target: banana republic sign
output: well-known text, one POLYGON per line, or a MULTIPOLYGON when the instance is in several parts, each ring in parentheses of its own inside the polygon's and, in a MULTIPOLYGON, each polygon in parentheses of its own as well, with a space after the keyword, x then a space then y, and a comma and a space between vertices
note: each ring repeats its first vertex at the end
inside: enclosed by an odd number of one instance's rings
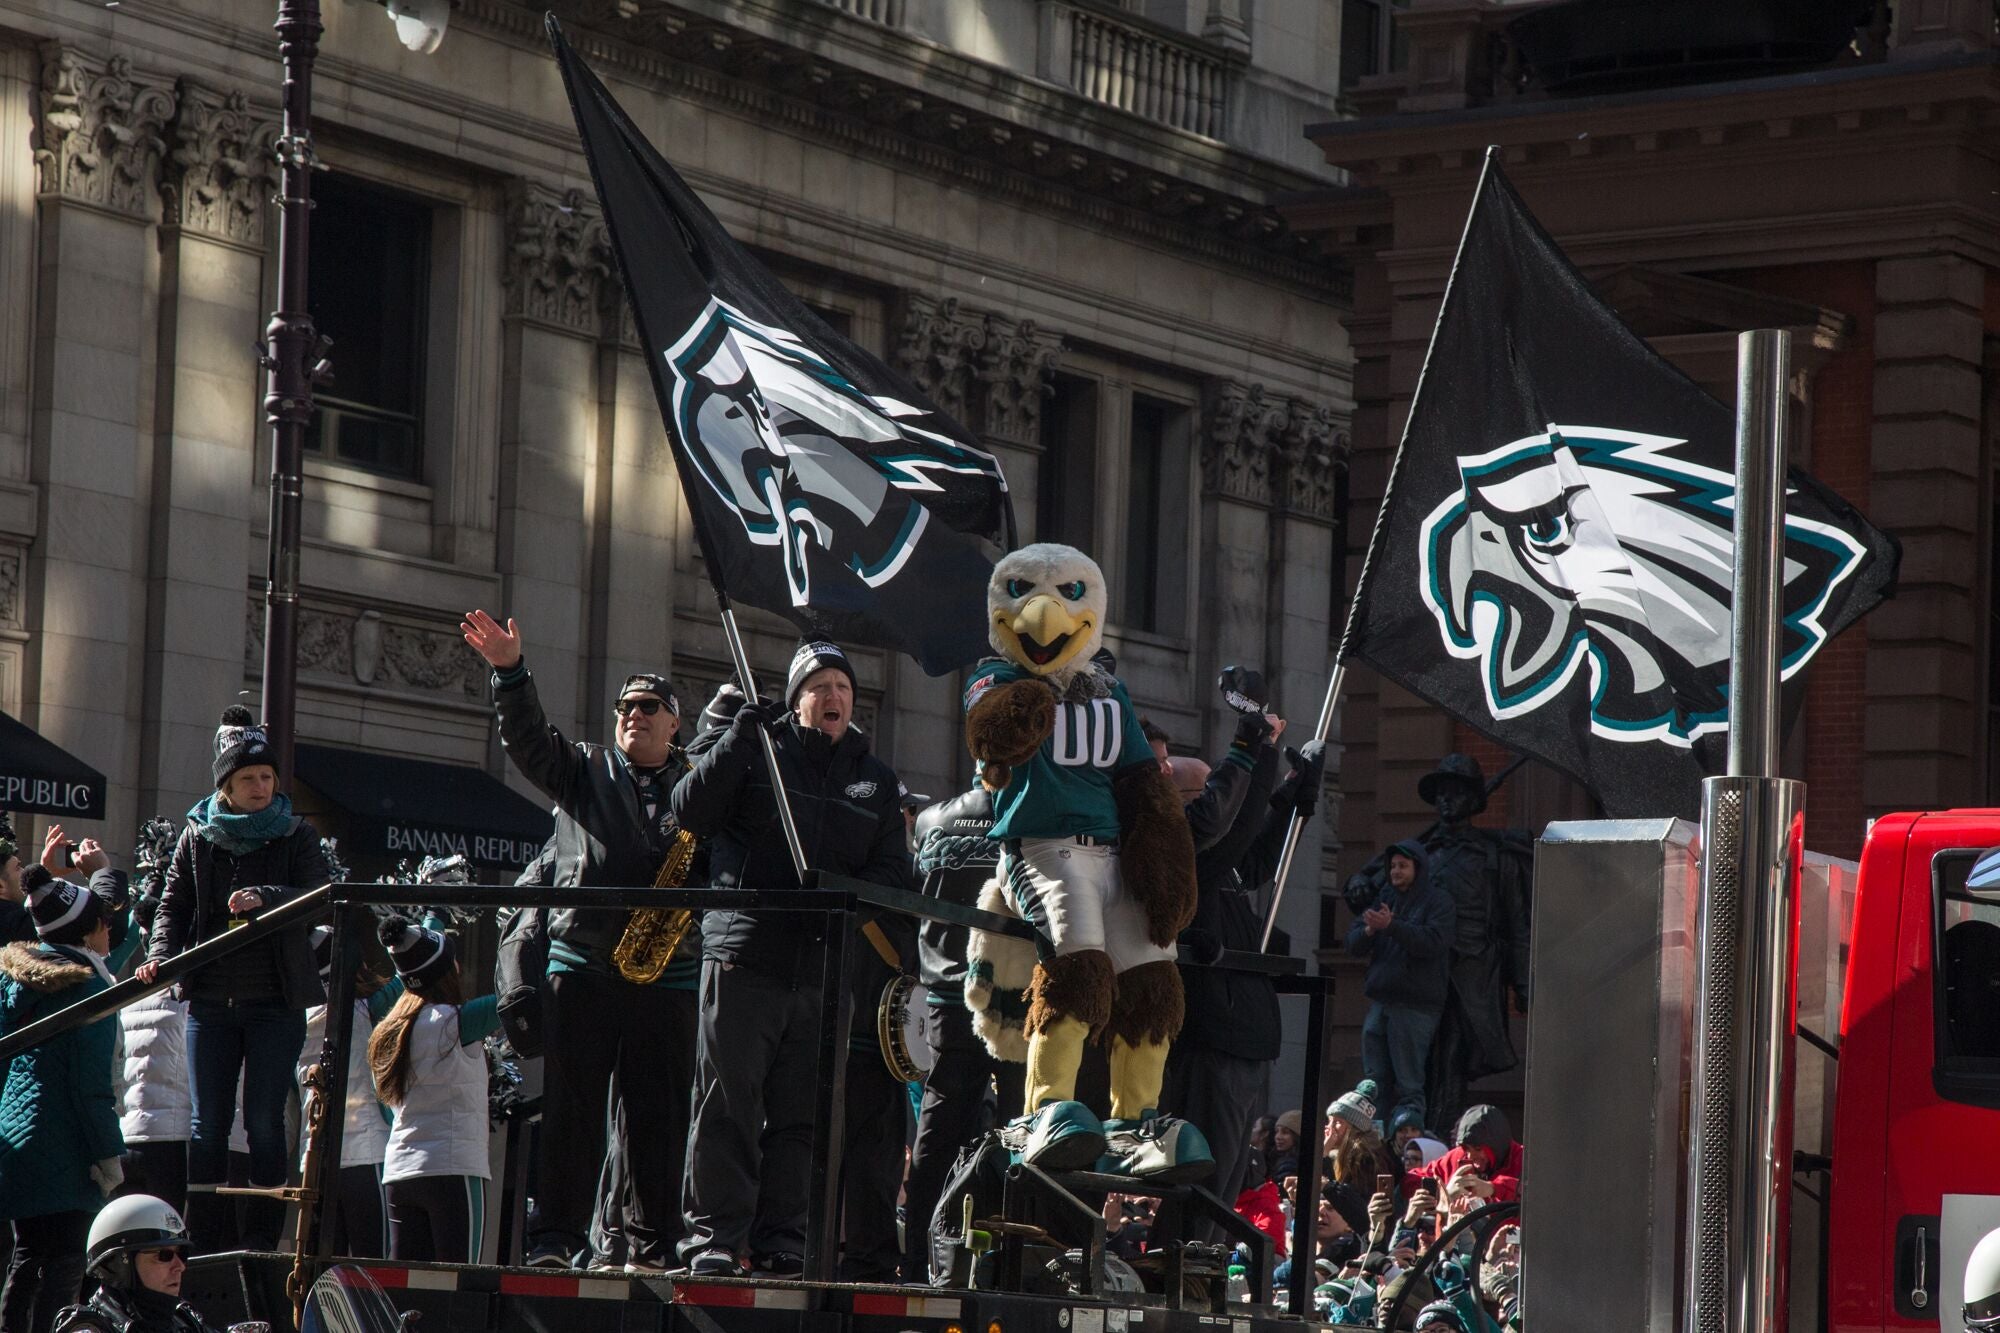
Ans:
POLYGON ((0 811, 45 814, 79 820, 103 820, 107 785, 103 775, 9 715, 0 712, 0 811))
POLYGON ((553 830, 550 813, 487 772, 467 765, 299 742, 296 762, 298 779, 327 810, 316 821, 324 832, 336 832, 357 869, 387 868, 402 860, 460 855, 480 869, 513 873, 534 859, 553 830))

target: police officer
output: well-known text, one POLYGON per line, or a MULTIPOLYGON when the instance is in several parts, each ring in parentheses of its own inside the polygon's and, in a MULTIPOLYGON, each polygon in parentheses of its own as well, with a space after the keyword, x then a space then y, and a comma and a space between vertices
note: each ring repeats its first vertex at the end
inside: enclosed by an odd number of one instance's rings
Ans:
POLYGON ((193 1308, 181 1300, 180 1293, 190 1241, 182 1218, 172 1206, 157 1197, 135 1194, 112 1200, 97 1215, 87 1235, 86 1270, 100 1285, 85 1303, 64 1309, 55 1321, 54 1333, 212 1333, 193 1308))

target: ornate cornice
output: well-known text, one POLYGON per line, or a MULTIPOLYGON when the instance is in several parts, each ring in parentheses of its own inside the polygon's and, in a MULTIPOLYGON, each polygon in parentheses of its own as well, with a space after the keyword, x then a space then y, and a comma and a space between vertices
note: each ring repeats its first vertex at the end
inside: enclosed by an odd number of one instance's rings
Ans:
POLYGON ((1210 493, 1327 522, 1335 520, 1336 472, 1346 465, 1347 440, 1330 405, 1269 393, 1263 384, 1216 380, 1209 390, 1202 442, 1202 460, 1205 484, 1210 493))
POLYGON ((1062 335, 1027 321, 961 306, 957 297, 941 298, 908 291, 902 297, 902 321, 893 361, 944 411, 989 441, 1032 447, 1039 439, 1041 408, 1063 346, 1062 335))
MULTIPOLYGON (((301 672, 310 676, 331 677, 364 688, 439 695, 450 701, 468 702, 484 699, 488 673, 476 655, 466 650, 462 637, 447 626, 421 624, 386 616, 378 610, 305 605, 299 612, 297 663, 301 672)), ((264 607, 255 595, 247 601, 244 664, 252 677, 261 670, 264 638, 264 607)))
MULTIPOLYGON (((621 67, 650 88, 734 109, 856 153, 1083 219, 1088 224, 1170 245, 1180 251, 1342 300, 1351 295, 1348 272, 1320 254, 1314 239, 1291 233, 1275 206, 1234 185, 1208 183, 999 115, 832 59, 824 46, 794 45, 729 22, 633 0, 554 0, 574 48, 597 65, 621 67)), ((525 5, 519 0, 463 0, 464 19, 538 43, 544 4, 525 5)), ((1037 98, 1066 96, 1023 79, 1037 98)), ((1077 97, 1080 114, 1101 115, 1104 109, 1077 97)), ((1272 190, 1303 188, 1309 181, 1302 176, 1272 190)), ((1214 161, 1213 144, 1198 162, 1214 161)), ((850 21, 832 11, 826 22, 850 21)))
POLYGON ((281 128, 276 120, 257 113, 241 90, 219 91, 184 75, 177 83, 178 107, 170 129, 171 146, 162 181, 165 222, 253 248, 263 246, 269 192, 277 186, 280 174, 271 148, 281 128))
POLYGON ((161 132, 174 113, 176 98, 171 87, 134 74, 130 60, 120 54, 104 58, 54 40, 40 45, 42 70, 34 157, 40 170, 40 192, 150 221, 159 165, 167 148, 161 132))
POLYGON ((581 335, 598 336, 605 319, 606 288, 613 285, 607 238, 595 199, 580 190, 559 191, 539 182, 517 177, 508 181, 503 282, 507 290, 506 314, 581 335))

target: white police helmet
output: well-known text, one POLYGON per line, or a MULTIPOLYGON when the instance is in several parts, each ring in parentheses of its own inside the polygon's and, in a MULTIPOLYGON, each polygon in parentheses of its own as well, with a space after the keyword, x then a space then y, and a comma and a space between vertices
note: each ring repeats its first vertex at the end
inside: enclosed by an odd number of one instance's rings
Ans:
POLYGON ((1963 1293, 1964 1301, 1962 1323, 1969 1333, 1987 1333, 1992 1330, 2000 1330, 2000 1229, 1994 1229, 1980 1239, 1970 1253, 1964 1278, 1963 1293))
POLYGON ((119 1287, 130 1286, 132 1276, 130 1255, 154 1248, 187 1248, 191 1244, 183 1218, 168 1202, 153 1196, 134 1194, 112 1200, 97 1214, 88 1233, 86 1259, 87 1272, 106 1284, 119 1287))

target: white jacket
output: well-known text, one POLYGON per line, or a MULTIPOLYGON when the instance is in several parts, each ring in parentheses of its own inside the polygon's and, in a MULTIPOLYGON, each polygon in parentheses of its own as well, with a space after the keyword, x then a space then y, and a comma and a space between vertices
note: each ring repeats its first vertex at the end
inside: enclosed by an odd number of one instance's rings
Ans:
POLYGON ((127 1143, 185 1141, 191 1137, 192 1103, 186 1032, 187 1004, 173 998, 169 989, 137 1002, 119 1012, 122 1053, 115 1079, 120 1102, 122 1136, 127 1143))
POLYGON ((409 1035, 409 1069, 405 1102, 397 1108, 384 1164, 383 1182, 426 1176, 460 1175, 491 1178, 488 1156, 488 1075, 483 1043, 461 1044, 458 1008, 428 1003, 419 1013, 409 1035))
MULTIPOLYGON (((376 1096, 366 1052, 374 1023, 366 1000, 354 1001, 354 1015, 348 1052, 345 1120, 342 1133, 341 1167, 372 1166, 383 1163, 390 1135, 389 1113, 376 1096)), ((299 1082, 302 1112, 309 1117, 310 1110, 304 1083, 306 1070, 319 1059, 324 1037, 326 1005, 315 1005, 306 1010, 306 1039, 296 1073, 299 1082)), ((305 1154, 304 1127, 310 1121, 302 1120, 301 1165, 305 1154)))

